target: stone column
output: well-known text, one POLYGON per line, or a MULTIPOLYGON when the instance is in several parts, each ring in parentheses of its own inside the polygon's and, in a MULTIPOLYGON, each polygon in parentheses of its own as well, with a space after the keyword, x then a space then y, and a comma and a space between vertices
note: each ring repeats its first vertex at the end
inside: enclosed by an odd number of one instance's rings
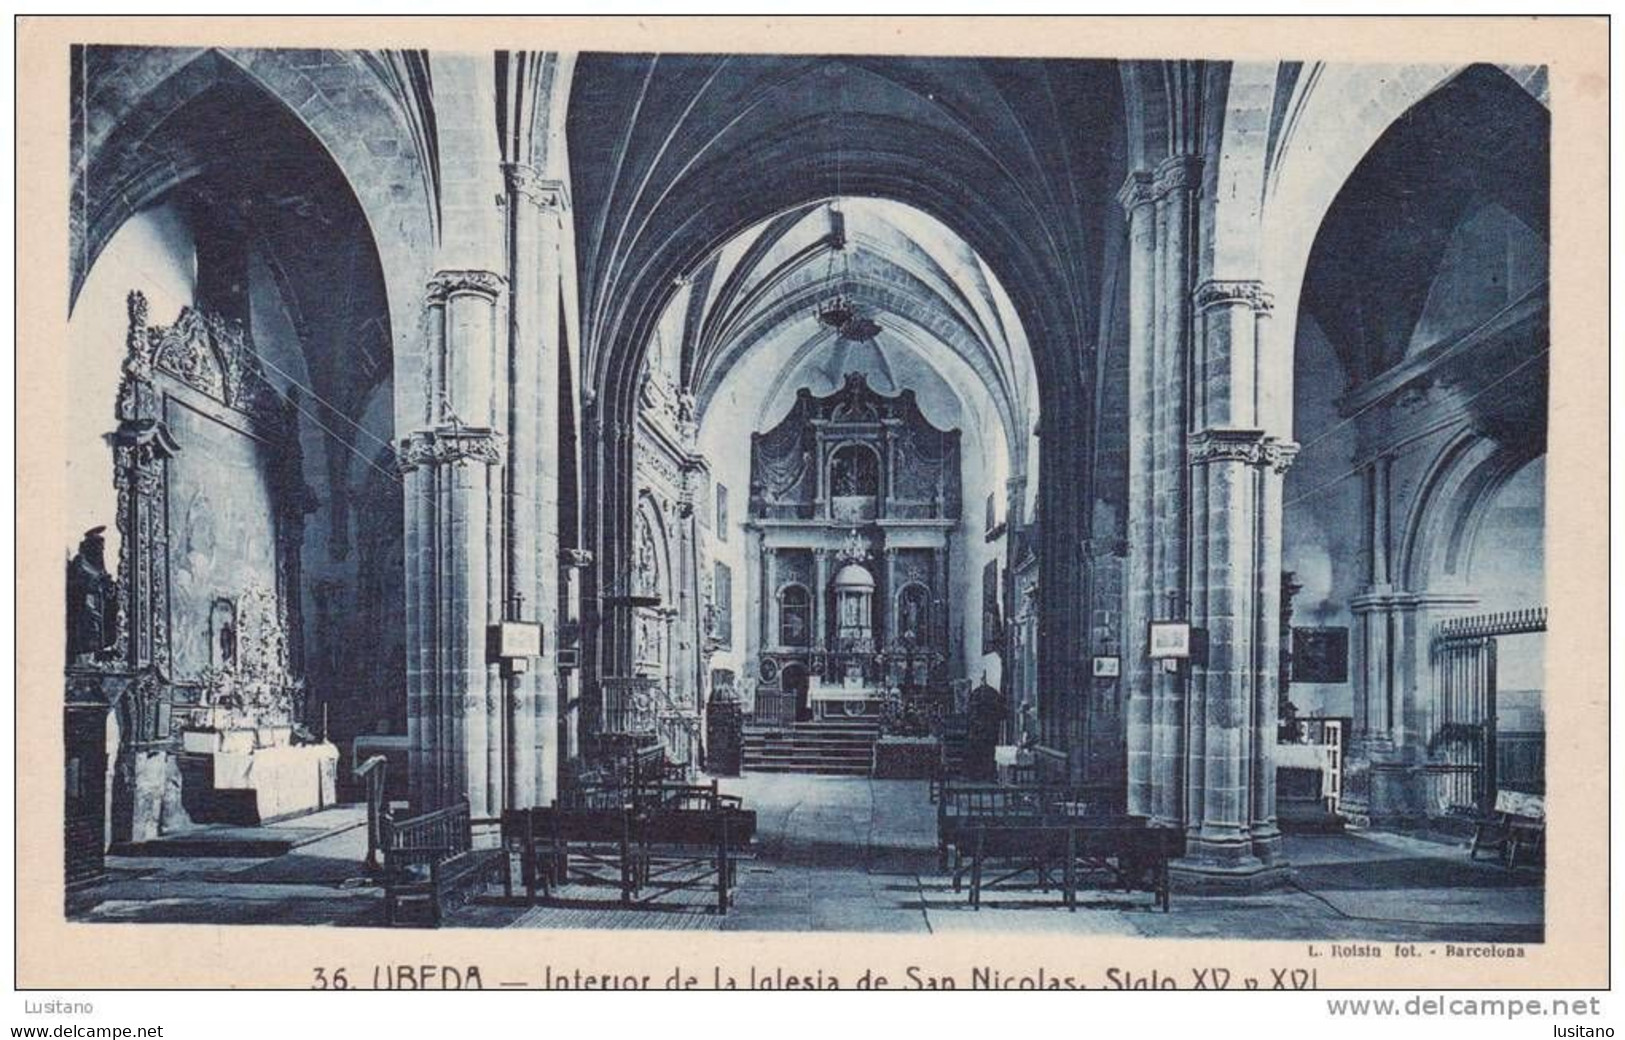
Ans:
POLYGON ((508 752, 513 764, 507 795, 511 807, 549 804, 555 796, 559 761, 557 742, 559 691, 557 663, 560 586, 559 565, 559 457, 560 387, 558 381, 562 234, 568 198, 563 183, 544 178, 530 165, 505 164, 510 294, 508 352, 508 466, 504 513, 507 533, 506 580, 508 597, 518 594, 522 619, 542 623, 543 656, 510 681, 512 727, 508 752))
POLYGON ((761 529, 752 523, 744 528, 744 565, 745 609, 739 619, 745 625, 740 657, 742 663, 739 679, 739 692, 742 698, 748 688, 751 692, 752 707, 755 701, 754 691, 760 682, 760 650, 767 645, 767 632, 765 618, 767 596, 765 562, 763 554, 764 537, 761 529))
POLYGON ((897 584, 896 577, 897 548, 887 544, 883 550, 883 582, 876 597, 878 603, 873 606, 870 621, 870 628, 877 650, 883 645, 888 652, 894 648, 893 618, 891 608, 897 584), (878 637, 884 634, 884 644, 878 637))
POLYGON ((1280 836, 1275 817, 1274 745, 1278 711, 1282 483, 1297 447, 1263 428, 1256 383, 1271 300, 1256 280, 1209 280, 1196 290, 1194 301, 1201 329, 1192 346, 1193 427, 1188 450, 1191 473, 1191 622, 1206 644, 1191 664, 1188 747, 1187 825, 1190 839, 1185 871, 1216 883, 1273 879, 1272 865, 1280 860, 1280 836))
POLYGON ((825 548, 818 548, 814 550, 815 556, 815 579, 816 587, 813 592, 814 652, 826 651, 832 643, 829 637, 828 596, 831 577, 830 568, 832 550, 825 548))
MULTIPOLYGON (((1158 238, 1153 271, 1158 289, 1153 328, 1154 436, 1151 463, 1153 470, 1153 610, 1170 619, 1188 617, 1188 479, 1185 444, 1188 425, 1190 314, 1195 245, 1193 196, 1199 184, 1200 159, 1179 154, 1158 165, 1152 180, 1158 238)), ((1161 823, 1189 822, 1183 791, 1186 785, 1186 673, 1159 669, 1152 673, 1152 748, 1154 776, 1153 818, 1161 823)))
POLYGON ((1151 418, 1154 406, 1152 348, 1155 307, 1153 270, 1156 236, 1150 174, 1132 173, 1118 195, 1129 222, 1129 316, 1128 321, 1129 399, 1127 539, 1129 548, 1124 581, 1123 680, 1125 695, 1125 722, 1128 812, 1149 817, 1153 810, 1151 730, 1152 663, 1147 658, 1148 624, 1154 610, 1151 565, 1153 478, 1150 462, 1153 438, 1151 418))
POLYGON ((498 812, 502 798, 502 683, 497 667, 487 660, 487 625, 501 616, 503 581, 501 562, 503 436, 491 405, 505 389, 505 374, 498 365, 499 303, 504 281, 500 275, 484 270, 447 270, 436 275, 428 289, 429 402, 422 427, 402 438, 397 453, 407 498, 408 729, 411 746, 411 799, 416 808, 434 808, 467 797, 476 817, 498 812))
POLYGON ((1132 173, 1118 196, 1128 217, 1130 242, 1129 389, 1130 405, 1128 529, 1129 557, 1125 575, 1126 738, 1129 809, 1166 825, 1185 822, 1191 808, 1186 803, 1186 673, 1154 667, 1147 657, 1146 633, 1151 619, 1180 619, 1188 616, 1188 475, 1185 443, 1188 429, 1190 313, 1196 239, 1194 196, 1199 185, 1200 159, 1179 154, 1162 162, 1154 171, 1132 173))
POLYGON ((1392 527, 1391 457, 1379 455, 1362 465, 1362 537, 1365 572, 1363 587, 1350 603, 1353 620, 1350 651, 1353 694, 1353 731, 1349 740, 1343 809, 1352 818, 1368 824, 1374 819, 1399 820, 1414 814, 1417 791, 1412 791, 1414 767, 1420 760, 1415 747, 1402 747, 1407 730, 1414 733, 1417 724, 1414 707, 1406 707, 1407 693, 1397 685, 1414 661, 1412 647, 1417 599, 1398 587, 1392 565, 1394 551, 1392 527))

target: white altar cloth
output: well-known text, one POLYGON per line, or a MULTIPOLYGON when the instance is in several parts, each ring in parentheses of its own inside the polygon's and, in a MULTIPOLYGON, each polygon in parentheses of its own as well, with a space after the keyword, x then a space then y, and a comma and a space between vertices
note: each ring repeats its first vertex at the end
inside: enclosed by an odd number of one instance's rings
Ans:
POLYGON ((333 744, 322 743, 313 745, 291 745, 259 748, 250 752, 216 752, 211 755, 213 785, 216 790, 249 789, 254 791, 258 818, 262 820, 323 808, 336 804, 336 779, 339 751, 333 744))
POLYGON ((826 683, 816 676, 809 679, 808 698, 811 703, 830 702, 867 701, 881 698, 882 692, 879 688, 865 686, 860 682, 826 683))

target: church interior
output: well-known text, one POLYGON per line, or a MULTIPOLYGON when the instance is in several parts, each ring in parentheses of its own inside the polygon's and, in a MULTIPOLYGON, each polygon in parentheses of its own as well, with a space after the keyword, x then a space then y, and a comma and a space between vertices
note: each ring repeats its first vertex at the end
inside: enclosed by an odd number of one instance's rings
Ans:
MULTIPOLYGON (((1047 880, 981 900, 983 840, 1066 842, 1064 873, 1105 864, 1124 888, 1149 887, 1168 915, 1129 902, 1100 909, 1124 933, 1539 939, 1542 923, 1550 108, 1544 67, 1161 61, 80 46, 73 52, 68 350, 81 419, 66 430, 65 870, 69 916, 84 919, 394 924, 396 889, 422 896, 422 834, 437 834, 431 920, 473 926, 672 927, 633 908, 680 846, 714 842, 718 860, 674 897, 706 927, 838 929, 966 927, 1048 894, 1047 880), (568 917, 544 894, 592 888, 570 849, 614 842, 582 821, 613 806, 657 833, 665 809, 704 839, 655 839, 598 909, 568 917), (949 823, 998 803, 977 831, 972 903, 960 891, 969 838, 949 823), (466 864, 478 893, 440 905, 447 863, 466 864), (190 896, 183 866, 199 858, 236 865, 190 896), (1417 893, 1446 893, 1418 923, 1417 893)), ((1062 930, 1091 915, 1042 915, 1062 930)))

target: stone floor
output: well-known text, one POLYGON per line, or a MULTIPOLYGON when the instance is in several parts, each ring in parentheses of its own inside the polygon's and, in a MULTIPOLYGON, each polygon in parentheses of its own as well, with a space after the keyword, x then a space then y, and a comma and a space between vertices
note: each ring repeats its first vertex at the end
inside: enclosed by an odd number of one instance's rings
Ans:
MULTIPOLYGON (((447 924, 470 927, 601 928, 884 932, 1043 932, 1182 937, 1538 942, 1543 936, 1543 878, 1536 870, 1509 872, 1487 861, 1469 862, 1464 848, 1385 833, 1288 837, 1286 850, 1295 874, 1289 886, 1253 895, 1175 895, 1170 913, 1156 912, 1145 894, 1085 893, 1075 914, 1060 909, 1054 892, 1012 889, 989 893, 976 911, 937 868, 934 811, 922 782, 763 774, 722 783, 759 813, 756 858, 743 864, 734 907, 725 917, 714 914, 704 894, 649 908, 622 909, 601 891, 581 886, 563 893, 562 905, 537 907, 505 902, 495 893, 451 914, 447 924)), ((228 924, 264 923, 375 926, 383 924, 380 894, 359 869, 365 850, 365 827, 351 827, 273 858, 175 857, 110 857, 108 877, 69 893, 68 915, 79 920, 228 924)))

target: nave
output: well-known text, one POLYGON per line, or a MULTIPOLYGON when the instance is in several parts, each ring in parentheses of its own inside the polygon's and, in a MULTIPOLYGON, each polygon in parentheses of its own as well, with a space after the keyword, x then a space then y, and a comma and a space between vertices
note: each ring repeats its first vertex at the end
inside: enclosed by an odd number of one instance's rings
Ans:
MULTIPOLYGON (((1086 892, 1076 913, 1052 912, 1058 897, 1031 886, 990 895, 976 911, 937 866, 935 814, 924 782, 764 775, 728 781, 725 787, 758 809, 758 848, 743 868, 733 909, 717 916, 702 894, 656 909, 621 909, 603 891, 579 893, 575 905, 528 907, 503 900, 499 886, 448 916, 447 927, 636 929, 728 931, 852 931, 989 934, 1032 932, 1156 937, 1505 943, 1542 941, 1543 890, 1538 875, 1508 872, 1485 858, 1471 863, 1449 841, 1381 834, 1292 835, 1287 841, 1298 875, 1294 887, 1247 895, 1175 895, 1166 914, 1151 908, 1144 897, 1113 891, 1086 892)), ((70 909, 78 920, 160 923, 318 924, 376 928, 384 922, 380 893, 364 882, 365 831, 354 810, 332 810, 336 832, 279 857, 112 857, 107 878, 70 896, 70 909)))

